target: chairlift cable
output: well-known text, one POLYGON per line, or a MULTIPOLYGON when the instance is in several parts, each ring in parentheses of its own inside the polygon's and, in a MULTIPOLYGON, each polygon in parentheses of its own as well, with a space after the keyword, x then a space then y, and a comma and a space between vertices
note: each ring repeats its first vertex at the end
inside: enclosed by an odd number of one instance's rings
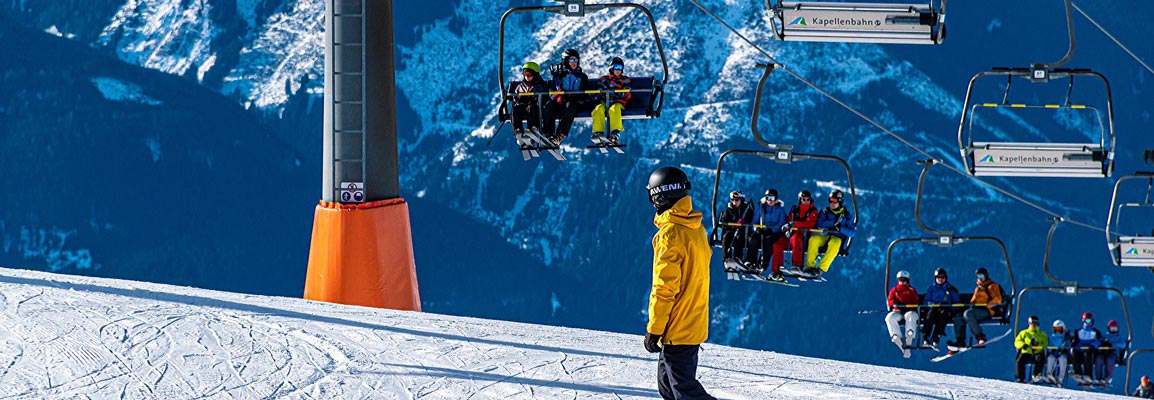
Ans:
MULTIPOLYGON (((871 125, 876 127, 895 139, 927 157, 938 159, 919 147, 843 101, 790 69, 785 65, 777 61, 774 57, 705 7, 697 0, 690 0, 693 4, 736 35, 745 42, 767 58, 780 69, 809 87, 815 90, 830 100, 846 109, 871 125)), ((1090 229, 1105 232, 1102 228, 1065 217, 1038 204, 967 173, 948 163, 940 163, 946 168, 958 174, 969 178, 991 189, 1051 216, 1062 218, 1064 222, 1090 229)))
POLYGON ((1095 20, 1091 17, 1074 2, 1071 6, 1076 10, 1110 39, 1140 64, 1148 71, 1154 75, 1154 68, 1153 68, 1142 60, 1132 51, 1113 35, 1095 20))

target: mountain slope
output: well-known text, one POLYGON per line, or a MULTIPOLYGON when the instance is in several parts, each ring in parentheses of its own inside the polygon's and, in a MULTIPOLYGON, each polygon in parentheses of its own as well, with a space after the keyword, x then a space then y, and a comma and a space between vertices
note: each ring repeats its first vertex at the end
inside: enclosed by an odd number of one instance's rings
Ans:
MULTIPOLYGON (((85 396, 130 398, 412 398, 445 399, 476 398, 590 399, 657 398, 653 369, 657 359, 640 348, 641 336, 439 315, 335 305, 294 299, 245 295, 146 283, 0 269, 0 363, 6 367, 0 378, 0 396, 46 398, 85 396)), ((967 399, 1076 399, 1108 398, 1103 395, 901 369, 808 358, 706 344, 701 354, 700 379, 715 397, 734 399, 843 398, 906 399, 942 398, 967 399)))

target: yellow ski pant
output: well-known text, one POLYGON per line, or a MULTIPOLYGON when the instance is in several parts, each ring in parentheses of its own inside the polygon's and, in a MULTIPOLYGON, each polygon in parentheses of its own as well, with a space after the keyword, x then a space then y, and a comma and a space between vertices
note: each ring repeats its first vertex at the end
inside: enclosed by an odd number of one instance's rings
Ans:
MULTIPOLYGON (((593 133, 605 133, 605 108, 604 104, 598 104, 592 111, 591 115, 593 124, 593 133)), ((609 108, 609 116, 611 129, 617 131, 623 131, 622 120, 621 114, 624 107, 622 104, 614 102, 609 108)))
POLYGON ((839 253, 842 242, 842 238, 830 235, 814 235, 809 238, 807 249, 805 265, 808 268, 815 267, 818 250, 822 245, 826 245, 827 248, 818 267, 823 273, 828 271, 830 266, 839 253))

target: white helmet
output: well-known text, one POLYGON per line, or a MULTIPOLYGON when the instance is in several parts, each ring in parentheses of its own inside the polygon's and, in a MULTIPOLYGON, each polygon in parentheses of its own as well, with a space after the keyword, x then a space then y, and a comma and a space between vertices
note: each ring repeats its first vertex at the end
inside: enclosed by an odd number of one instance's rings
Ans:
POLYGON ((909 280, 910 274, 907 270, 903 270, 898 271, 896 277, 898 279, 904 278, 909 280))
POLYGON ((1062 320, 1055 320, 1053 323, 1053 327, 1056 328, 1060 327, 1064 329, 1066 328, 1066 326, 1062 320))

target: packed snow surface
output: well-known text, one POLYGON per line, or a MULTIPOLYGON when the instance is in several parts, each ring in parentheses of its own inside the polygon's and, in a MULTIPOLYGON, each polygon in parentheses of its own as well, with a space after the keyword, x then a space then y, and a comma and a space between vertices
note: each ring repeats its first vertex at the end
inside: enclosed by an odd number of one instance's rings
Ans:
MULTIPOLYGON (((246 295, 156 284, 0 269, 0 398, 236 398, 581 399, 659 398, 655 385, 656 356, 643 352, 641 336, 431 314, 336 305, 298 299, 246 295)), ((1031 386, 992 380, 810 358, 705 344, 701 355, 700 378, 715 397, 730 399, 836 398, 909 399, 1088 399, 1105 395, 1031 386)))

